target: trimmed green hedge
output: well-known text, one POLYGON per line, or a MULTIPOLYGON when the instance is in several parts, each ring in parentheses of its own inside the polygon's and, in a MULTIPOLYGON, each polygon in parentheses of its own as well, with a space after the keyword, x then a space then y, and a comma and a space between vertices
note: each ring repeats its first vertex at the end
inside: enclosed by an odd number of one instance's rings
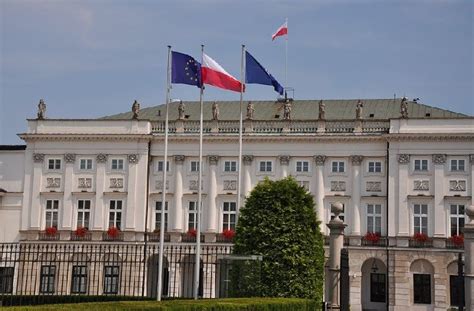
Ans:
POLYGON ((158 302, 154 301, 132 301, 112 302, 92 303, 70 304, 47 305, 37 306, 5 307, 5 311, 27 310, 34 311, 42 311, 69 310, 76 311, 80 310, 95 311, 130 310, 141 310, 146 311, 150 310, 175 311, 308 311, 321 310, 321 306, 317 302, 313 300, 293 298, 241 298, 237 299, 222 299, 188 300, 174 300, 158 302))
POLYGON ((124 301, 134 301, 153 300, 152 298, 131 296, 109 295, 111 296, 103 295, 42 295, 5 295, 0 297, 0 306, 9 306, 32 305, 57 304, 75 303, 94 302, 124 301))

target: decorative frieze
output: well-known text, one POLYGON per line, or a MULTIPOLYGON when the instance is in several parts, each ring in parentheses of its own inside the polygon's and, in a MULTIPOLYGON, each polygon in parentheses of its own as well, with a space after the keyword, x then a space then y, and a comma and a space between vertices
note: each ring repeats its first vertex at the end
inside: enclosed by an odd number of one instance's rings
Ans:
POLYGON ((175 155, 174 158, 175 163, 178 164, 183 164, 185 159, 185 156, 183 155, 175 155))
POLYGON ((449 190, 452 191, 466 191, 466 180, 450 180, 449 183, 449 190))
POLYGON ((344 181, 331 181, 331 191, 346 191, 346 182, 344 181))
POLYGON ((139 159, 139 155, 137 154, 129 154, 128 157, 128 162, 132 164, 134 164, 138 163, 139 159))
POLYGON ((110 178, 110 188, 123 188, 123 178, 110 178))
POLYGON ((61 178, 48 178, 46 179, 47 183, 46 188, 60 188, 61 178))
POLYGON ((289 165, 290 160, 290 156, 286 155, 281 155, 280 157, 279 155, 280 164, 283 165, 289 165))
POLYGON ((408 154, 400 154, 397 156, 397 160, 399 164, 408 164, 410 161, 410 155, 408 154))
POLYGON ((433 163, 436 164, 442 164, 446 163, 446 158, 448 157, 444 154, 434 154, 432 157, 433 163))
POLYGON ((33 156, 33 161, 36 163, 42 163, 44 160, 45 155, 41 153, 34 153, 33 156))
POLYGON ((325 163, 327 156, 323 155, 315 155, 314 158, 316 165, 322 166, 325 163))
POLYGON ((64 159, 66 163, 74 163, 76 159, 76 154, 68 153, 64 155, 64 159))
POLYGON ((210 155, 209 157, 208 155, 209 164, 212 165, 216 165, 218 164, 219 156, 217 155, 210 155))
POLYGON ((224 190, 237 190, 237 181, 235 180, 224 180, 223 185, 224 190))
POLYGON ((366 191, 369 192, 380 192, 382 191, 382 187, 381 182, 368 181, 366 184, 366 191))
POLYGON ((251 165, 254 157, 252 156, 254 155, 243 155, 242 157, 244 165, 251 165))
MULTIPOLYGON (((190 180, 189 183, 189 190, 194 191, 198 191, 198 180, 190 180)), ((201 183, 201 188, 202 190, 203 186, 201 183)))
POLYGON ((78 178, 78 188, 91 188, 92 186, 92 178, 78 178))
MULTIPOLYGON (((163 190, 163 181, 161 180, 156 180, 155 183, 155 189, 159 190, 163 190)), ((166 183, 166 190, 169 190, 169 180, 167 180, 166 183)))
POLYGON ((106 154, 98 154, 96 158, 98 164, 99 163, 106 163, 108 158, 108 155, 106 154))
POLYGON ((363 160, 363 156, 361 155, 352 155, 351 158, 352 164, 355 165, 359 165, 361 164, 363 160))
POLYGON ((414 180, 414 190, 419 191, 428 191, 429 189, 429 181, 427 180, 414 180))

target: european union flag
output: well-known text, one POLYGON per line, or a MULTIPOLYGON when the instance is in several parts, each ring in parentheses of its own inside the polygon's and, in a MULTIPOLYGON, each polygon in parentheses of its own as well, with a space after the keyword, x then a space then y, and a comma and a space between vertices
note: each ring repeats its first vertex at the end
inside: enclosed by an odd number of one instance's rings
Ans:
POLYGON ((278 82, 250 53, 246 51, 246 83, 252 84, 272 85, 275 91, 282 95, 283 95, 284 90, 282 86, 278 82))
POLYGON ((201 64, 192 57, 188 55, 178 52, 172 51, 172 83, 178 83, 183 84, 194 85, 200 88, 201 86, 201 64))

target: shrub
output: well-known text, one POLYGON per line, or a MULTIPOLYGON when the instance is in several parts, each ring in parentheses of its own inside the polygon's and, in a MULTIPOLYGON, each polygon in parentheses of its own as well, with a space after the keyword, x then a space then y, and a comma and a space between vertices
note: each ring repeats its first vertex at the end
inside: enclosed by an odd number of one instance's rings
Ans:
POLYGON ((235 235, 235 231, 230 229, 225 229, 227 230, 223 230, 222 234, 225 238, 229 239, 233 239, 235 235))
POLYGON ((54 236, 56 235, 58 231, 56 227, 47 227, 45 230, 46 235, 50 236, 54 236))
POLYGON ((77 227, 77 228, 74 232, 75 235, 79 237, 84 237, 87 233, 88 232, 87 228, 83 227, 77 227))
POLYGON ((428 241, 428 237, 425 233, 421 233, 419 232, 414 234, 413 239, 418 242, 426 242, 428 241))

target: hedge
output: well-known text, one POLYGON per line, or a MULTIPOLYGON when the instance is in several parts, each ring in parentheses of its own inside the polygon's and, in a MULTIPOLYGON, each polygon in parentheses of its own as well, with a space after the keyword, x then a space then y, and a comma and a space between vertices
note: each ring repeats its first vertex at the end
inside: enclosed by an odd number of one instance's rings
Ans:
POLYGON ((99 302, 118 301, 153 300, 153 299, 145 297, 126 296, 112 295, 109 296, 105 295, 68 295, 7 295, 1 296, 0 294, 0 306, 8 306, 31 305, 56 304, 67 303, 99 302))

